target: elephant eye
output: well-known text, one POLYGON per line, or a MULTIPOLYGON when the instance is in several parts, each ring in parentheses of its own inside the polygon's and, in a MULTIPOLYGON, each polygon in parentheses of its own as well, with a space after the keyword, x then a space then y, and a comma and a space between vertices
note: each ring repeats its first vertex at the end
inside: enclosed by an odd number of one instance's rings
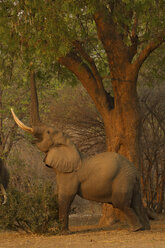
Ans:
POLYGON ((48 129, 47 133, 50 134, 50 131, 48 129))

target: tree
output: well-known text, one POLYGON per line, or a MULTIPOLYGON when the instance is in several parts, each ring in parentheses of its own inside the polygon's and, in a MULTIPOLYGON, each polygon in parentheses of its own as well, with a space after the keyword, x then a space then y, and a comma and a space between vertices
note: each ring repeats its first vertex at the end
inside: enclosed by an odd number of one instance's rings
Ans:
POLYGON ((140 110, 137 93, 137 80, 139 71, 142 65, 148 56, 165 41, 165 33, 164 0, 155 0, 151 1, 147 0, 105 0, 101 1, 95 0, 89 0, 77 1, 73 0, 25 1, 1 1, 2 16, 9 19, 8 25, 12 38, 19 43, 20 47, 21 53, 27 53, 33 63, 37 58, 44 63, 49 64, 56 60, 74 74, 76 78, 80 81, 90 95, 102 117, 105 127, 107 150, 117 152, 123 154, 135 164, 135 166, 140 167, 140 145, 141 119, 140 110), (108 85, 112 84, 113 93, 107 91, 104 82, 109 78, 108 85))

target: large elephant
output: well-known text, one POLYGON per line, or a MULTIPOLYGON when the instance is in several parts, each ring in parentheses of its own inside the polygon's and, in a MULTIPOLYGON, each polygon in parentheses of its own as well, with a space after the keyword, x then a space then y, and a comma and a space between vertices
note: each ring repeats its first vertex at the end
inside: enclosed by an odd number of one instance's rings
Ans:
POLYGON ((0 189, 3 195, 4 199, 2 204, 5 204, 7 200, 6 188, 7 188, 9 181, 9 174, 7 169, 5 165, 4 166, 4 162, 0 157, 0 189))
POLYGON ((24 125, 16 116, 12 110, 11 110, 16 123, 24 130, 29 132, 36 138, 35 143, 40 150, 46 154, 44 161, 46 165, 54 169, 56 173, 59 209, 59 218, 63 226, 63 229, 68 229, 68 217, 71 204, 76 194, 86 199, 103 203, 108 203, 124 212, 133 231, 148 229, 150 228, 149 222, 144 210, 141 199, 139 177, 139 173, 136 167, 127 159, 123 156, 112 152, 105 152, 89 158, 82 158, 76 147, 68 137, 63 132, 59 131, 54 128, 43 125, 31 127, 24 125))

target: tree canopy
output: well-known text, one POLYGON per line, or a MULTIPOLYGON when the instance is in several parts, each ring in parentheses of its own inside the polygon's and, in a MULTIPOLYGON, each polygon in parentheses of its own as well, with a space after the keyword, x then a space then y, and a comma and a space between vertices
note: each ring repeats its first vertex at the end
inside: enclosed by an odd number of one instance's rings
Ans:
MULTIPOLYGON (((41 62, 46 64, 66 55, 72 49, 78 50, 81 56, 84 56, 88 60, 84 53, 86 53, 94 59, 99 71, 102 72, 103 76, 107 76, 108 64, 106 61, 106 54, 100 41, 101 37, 99 35, 95 22, 97 14, 100 10, 104 13, 104 18, 113 23, 129 51, 131 61, 133 60, 137 49, 139 54, 142 49, 148 44, 147 49, 151 51, 163 41, 164 37, 164 27, 165 23, 164 8, 164 0, 116 0, 104 0, 100 1, 96 0, 47 0, 48 1, 41 0, 27 1, 29 0, 12 1, 8 0, 0 2, 0 44, 4 47, 8 46, 10 49, 18 52, 19 56, 23 56, 31 62, 35 62, 36 68, 41 62)), ((142 54, 138 59, 144 60, 146 56, 142 54)), ((111 31, 108 29, 107 34, 111 31)))

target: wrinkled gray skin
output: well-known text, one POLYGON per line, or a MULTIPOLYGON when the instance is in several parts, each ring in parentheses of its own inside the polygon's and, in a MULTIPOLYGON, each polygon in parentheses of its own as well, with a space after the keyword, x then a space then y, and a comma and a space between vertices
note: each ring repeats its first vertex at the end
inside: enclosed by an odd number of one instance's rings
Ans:
POLYGON ((44 160, 45 164, 54 169, 56 173, 59 207, 59 217, 64 229, 68 229, 68 215, 71 204, 76 194, 82 197, 82 198, 98 202, 113 204, 114 208, 118 208, 124 212, 127 218, 129 223, 134 231, 145 229, 149 229, 149 223, 144 211, 141 199, 139 181, 139 174, 137 168, 129 161, 124 157, 116 153, 108 152, 102 153, 90 158, 82 159, 79 152, 75 146, 67 136, 61 132, 56 130, 52 127, 43 127, 33 128, 33 135, 37 138, 35 142, 38 148, 47 154, 44 160))
POLYGON ((140 190, 139 175, 138 171, 134 165, 124 157, 116 153, 108 152, 98 154, 94 157, 82 159, 79 152, 75 146, 67 136, 61 132, 53 128, 42 125, 33 127, 31 128, 25 125, 17 118, 12 109, 11 108, 12 115, 16 122, 22 129, 31 133, 36 138, 35 142, 40 151, 47 153, 44 161, 47 166, 51 167, 55 170, 56 175, 59 209, 59 218, 64 230, 68 230, 68 217, 71 204, 76 194, 77 194, 83 198, 99 202, 112 204, 116 208, 118 208, 125 213, 129 223, 134 231, 150 228, 148 219, 144 211, 141 199, 140 190))
POLYGON ((3 160, 0 158, 0 190, 4 198, 4 200, 2 204, 5 204, 7 200, 7 196, 6 191, 9 181, 9 174, 7 169, 4 164, 3 160))

